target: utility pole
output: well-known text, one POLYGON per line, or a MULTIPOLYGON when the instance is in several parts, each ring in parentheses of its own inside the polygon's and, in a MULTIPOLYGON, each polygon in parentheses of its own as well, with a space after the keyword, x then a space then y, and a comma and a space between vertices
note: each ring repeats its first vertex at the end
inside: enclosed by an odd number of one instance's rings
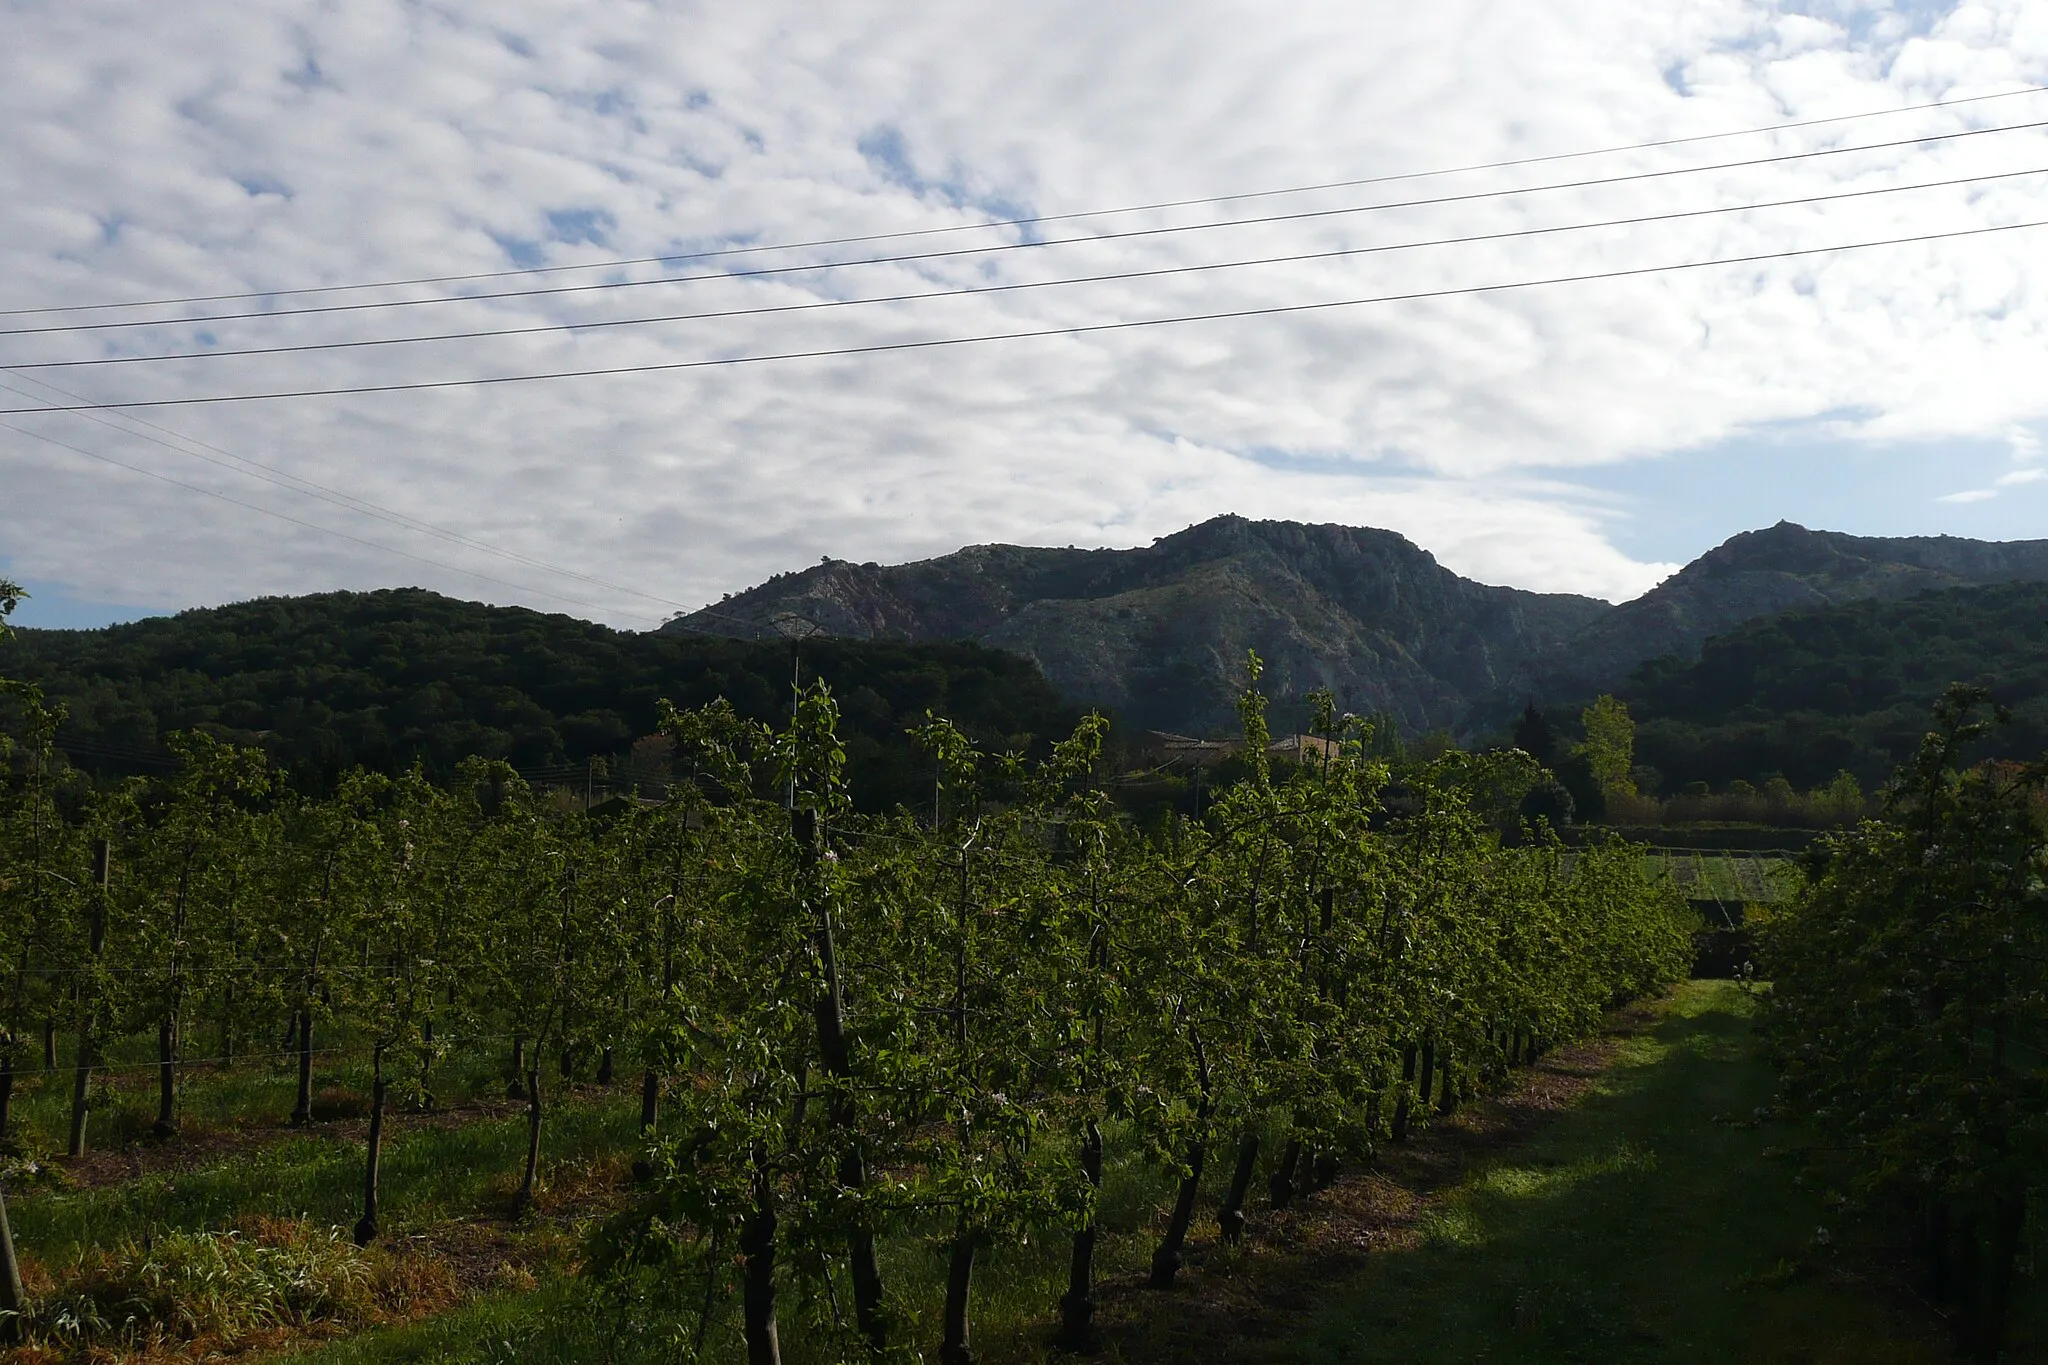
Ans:
MULTIPOLYGON (((779 634, 789 641, 792 673, 792 722, 796 719, 799 711, 801 692, 801 673, 800 646, 802 641, 823 632, 817 624, 797 614, 785 612, 771 619, 771 623, 779 634)), ((786 797, 787 808, 794 811, 794 775, 792 773, 786 797)))
MULTIPOLYGON (((90 1074, 95 1061, 95 1045, 92 1016, 97 1003, 90 997, 90 987, 82 985, 77 996, 80 1023, 67 1154, 70 1158, 84 1156, 90 1074)), ((111 846, 108 838, 98 837, 92 845, 94 892, 89 944, 91 961, 96 965, 103 953, 110 879, 111 846)))

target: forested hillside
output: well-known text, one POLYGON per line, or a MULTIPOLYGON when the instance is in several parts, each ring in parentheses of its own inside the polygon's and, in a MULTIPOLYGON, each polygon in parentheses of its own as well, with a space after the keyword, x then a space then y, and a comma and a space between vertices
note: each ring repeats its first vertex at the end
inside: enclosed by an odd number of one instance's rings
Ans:
POLYGON ((1503 720, 1531 699, 1544 704, 1613 690, 1640 664, 1669 655, 1692 660, 1708 639, 1789 612, 1809 612, 1860 601, 1893 601, 1942 589, 2048 579, 2048 541, 1989 542, 1957 537, 1864 537, 1784 523, 1737 535, 1699 557, 1649 592, 1600 616, 1560 647, 1527 663, 1509 685, 1477 707, 1478 730, 1503 720))
MULTIPOLYGON (((70 712, 62 737, 84 753, 161 752, 164 735, 190 727, 263 748, 301 783, 322 789, 352 765, 393 773, 420 760, 434 774, 447 774, 464 756, 481 755, 532 768, 614 754, 655 729, 659 699, 690 707, 723 695, 748 718, 786 718, 791 699, 791 648, 785 643, 629 633, 563 616, 457 601, 418 588, 260 600, 91 631, 23 630, 0 648, 0 673, 40 684, 70 712)), ((981 742, 1001 749, 1070 730, 1076 714, 1027 660, 968 642, 921 644, 818 639, 802 646, 803 674, 828 678, 840 698, 860 804, 881 807, 929 792, 929 761, 915 757, 905 730, 931 709, 953 717, 981 742)))
POLYGON ((1717 787, 1736 779, 1757 783, 1780 773, 1800 788, 1817 785, 1846 769, 1871 786, 1913 755, 1927 729, 1929 708, 1951 682, 1979 683, 2014 713, 2014 722, 1980 743, 1981 753, 2037 759, 2048 747, 2048 583, 2020 582, 1924 593, 1902 600, 1867 600, 1758 620, 1708 640, 1696 660, 1667 657, 1639 667, 1622 692, 1637 722, 1636 760, 1659 771, 1665 793, 1699 780, 1717 787))

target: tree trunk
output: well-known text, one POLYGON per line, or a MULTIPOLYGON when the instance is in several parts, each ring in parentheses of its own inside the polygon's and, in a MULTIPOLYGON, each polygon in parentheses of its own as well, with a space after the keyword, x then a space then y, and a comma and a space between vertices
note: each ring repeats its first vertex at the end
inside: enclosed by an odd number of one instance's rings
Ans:
MULTIPOLYGON (((887 1347, 888 1325, 883 1300, 883 1288, 872 1223, 864 1211, 857 1214, 848 1232, 849 1266, 854 1296, 857 1329, 872 1350, 879 1352, 887 1347)), ((842 1188, 858 1193, 866 1187, 865 1157, 856 1149, 844 1153, 838 1162, 837 1177, 842 1188)))
POLYGON ((1189 1171, 1181 1183, 1167 1229, 1151 1260, 1149 1287, 1162 1290, 1172 1288, 1177 1274, 1184 1263, 1183 1249, 1191 1223, 1206 1155, 1204 1142, 1198 1138, 1191 1142, 1188 1155, 1189 1171))
POLYGON ((4 1199, 4 1192, 0 1192, 0 1344, 15 1344, 23 1338, 22 1321, 27 1305, 4 1199))
POLYGON ((1232 1178, 1218 1216, 1219 1232, 1224 1243, 1233 1246, 1240 1244, 1246 1223, 1245 1208, 1261 1142, 1259 1134, 1249 1126, 1241 1138, 1232 1178))
POLYGON ((422 1111, 433 1111, 437 1106, 437 1100, 430 1088, 434 1037, 435 1037, 434 1022, 431 1017, 424 1020, 422 1036, 424 1045, 421 1050, 418 1082, 419 1090, 418 1108, 422 1111))
POLYGON ((539 1079, 542 1064, 536 1048, 534 1060, 528 1071, 526 1081, 528 1112, 528 1139, 522 1183, 515 1197, 515 1211, 522 1214, 534 1205, 543 1117, 542 1094, 539 1079))
POLYGON ((311 1005, 309 1000, 299 1007, 297 1090, 294 1109, 291 1121, 294 1127, 309 1127, 312 1121, 312 1057, 313 1023, 311 1005))
POLYGON ((1416 1072, 1418 1056, 1417 1049, 1412 1043, 1404 1047, 1403 1056, 1402 1083, 1399 1090, 1391 1128, 1392 1141, 1405 1144, 1409 1135, 1411 1100, 1416 1072))
POLYGON ((1979 1298, 1979 1240, 1975 1217, 1971 1209, 1956 1209, 1950 1220, 1950 1273, 1951 1298, 1957 1309, 1954 1325, 1958 1341, 1967 1351, 1974 1343, 1974 1318, 1979 1298))
MULTIPOLYGON (((93 1036, 91 1002, 81 995, 76 996, 79 1010, 80 1030, 77 1054, 74 1060, 74 1083, 67 1153, 71 1158, 81 1158, 85 1152, 88 1094, 90 1073, 96 1059, 93 1036)), ((111 852, 109 840, 97 837, 93 843, 93 874, 96 891, 89 937, 90 956, 97 962, 103 950, 106 928, 106 902, 110 882, 111 852)))
POLYGON ((970 1342, 970 1296, 975 1258, 980 1239, 963 1214, 958 1222, 951 1252, 943 1314, 943 1331, 939 1365, 972 1365, 973 1359, 970 1342))
POLYGON ((177 1098, 176 1061, 177 1025, 174 1013, 167 1011, 159 1020, 158 1075, 158 1113, 152 1128, 152 1135, 159 1140, 167 1140, 177 1133, 176 1110, 177 1098))
POLYGON ((2023 1188, 2001 1191, 1995 1198, 1986 1218, 1985 1246, 1977 1302, 1972 1305, 1970 1354, 1974 1360, 1994 1365, 2001 1359, 2008 1325, 2012 1290, 2019 1257, 2026 1210, 2026 1194, 2023 1188))
POLYGON ((1460 1080, 1453 1057, 1447 1053, 1439 1064, 1437 1111, 1440 1116, 1448 1116, 1454 1113, 1459 1102, 1459 1090, 1460 1080))
POLYGON ((1920 1252, 1927 1269, 1926 1296, 1937 1305, 1949 1303, 1952 1291, 1950 1279, 1950 1211, 1948 1201, 1938 1193, 1928 1195, 1922 1221, 1920 1252))
MULTIPOLYGON (((814 1020, 822 1060, 830 1080, 827 1126, 846 1143, 837 1164, 836 1177, 840 1187, 857 1197, 864 1193, 867 1175, 854 1104, 848 1087, 853 1079, 850 1052, 845 1033, 844 1005, 829 907, 822 902, 815 907, 814 947, 822 969, 822 988, 814 1006, 814 1020)), ((847 1232, 857 1329, 870 1348, 879 1352, 887 1347, 887 1325, 883 1303, 883 1290, 872 1222, 864 1211, 856 1211, 847 1232)), ((792 812, 792 830, 801 856, 808 866, 817 856, 818 829, 815 811, 800 810, 792 812)))
POLYGON ((1421 1053, 1419 1081, 1417 1087, 1418 1103, 1426 1109, 1431 1104, 1434 1092, 1436 1075, 1436 1047, 1433 1039, 1423 1042, 1421 1053))
POLYGON ((1094 1259, 1100 1224, 1099 1202, 1102 1179, 1103 1143, 1098 1124, 1091 1118, 1085 1133, 1080 1154, 1082 1170, 1095 1196, 1088 1223, 1074 1234, 1070 1263, 1069 1286, 1060 1303, 1061 1319, 1054 1343, 1058 1349, 1078 1353, 1092 1353, 1100 1349, 1100 1340, 1092 1324, 1097 1302, 1092 1294, 1094 1259))
POLYGON ((610 1086, 615 1081, 615 1065, 614 1048, 608 1044, 602 1050, 595 1078, 597 1085, 610 1086))
POLYGON ((525 1038, 523 1034, 515 1033, 512 1038, 511 1074, 505 1093, 507 1100, 524 1100, 526 1096, 523 1080, 526 1073, 525 1056, 525 1038))
POLYGON ((54 1014, 45 1017, 42 1030, 43 1060, 42 1070, 47 1073, 55 1071, 57 1066, 56 1043, 57 1024, 54 1014))
POLYGON ((93 1044, 90 1027, 81 1029, 74 1069, 74 1081, 67 1148, 67 1155, 72 1158, 79 1158, 85 1155, 87 1125, 89 1080, 93 1062, 93 1044))
POLYGON ((378 1188, 381 1163, 381 1143, 388 1087, 382 1068, 384 1048, 380 1043, 373 1049, 373 1080, 372 1103, 366 1151, 363 1215, 354 1228, 354 1241, 358 1247, 367 1246, 379 1236, 378 1188))
POLYGON ((11 1106, 15 1082, 14 1053, 11 1047, 0 1052, 0 1152, 10 1150, 12 1126, 11 1106))
POLYGON ((775 1266, 776 1255, 777 1219, 763 1152, 755 1151, 755 1205, 741 1226, 740 1246, 744 1261, 743 1298, 743 1326, 748 1365, 781 1365, 776 1308, 775 1266))
POLYGON ((1280 1162, 1268 1182, 1270 1206, 1275 1209, 1283 1209, 1289 1206, 1296 1192, 1296 1176, 1302 1152, 1302 1143, 1299 1137, 1291 1137, 1284 1146, 1280 1162))
POLYGON ((654 1172, 647 1148, 657 1127, 660 1095, 660 1083, 656 1071, 650 1067, 643 1072, 639 1129, 642 1152, 635 1159, 632 1169, 634 1181, 644 1184, 652 1179, 654 1172))

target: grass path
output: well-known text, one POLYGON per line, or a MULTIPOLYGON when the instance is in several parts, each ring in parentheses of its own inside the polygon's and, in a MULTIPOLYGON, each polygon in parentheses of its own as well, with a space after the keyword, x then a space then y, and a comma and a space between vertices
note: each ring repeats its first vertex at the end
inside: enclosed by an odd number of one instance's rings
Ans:
MULTIPOLYGON (((1772 1100, 1772 1074, 1751 1046, 1751 1001, 1727 982, 1694 982, 1680 988, 1651 1027, 1625 1039, 1584 1098, 1564 1115, 1473 1171, 1419 1220, 1412 1245, 1377 1256, 1280 1340, 1233 1350, 1228 1358, 1307 1365, 1438 1362, 1742 1362, 1746 1365, 1921 1365, 1955 1359, 1928 1318, 1879 1273, 1864 1234, 1802 1182, 1793 1162, 1772 1152, 1800 1139, 1757 1113, 1772 1100)), ((2013 1360, 2048 1360, 2038 1303, 2013 1360)), ((2039 1279, 2022 1288, 2043 1296, 2039 1279)))

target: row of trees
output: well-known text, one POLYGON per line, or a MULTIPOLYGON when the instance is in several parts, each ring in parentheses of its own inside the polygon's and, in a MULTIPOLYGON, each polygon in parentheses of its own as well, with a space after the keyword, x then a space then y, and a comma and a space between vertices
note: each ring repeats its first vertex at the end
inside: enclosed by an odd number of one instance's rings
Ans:
POLYGON ((1092 1341, 1097 1207, 1107 1147, 1127 1143, 1178 1182, 1151 1279, 1169 1286, 1180 1267, 1205 1169, 1227 1169, 1219 1234, 1241 1237, 1259 1173, 1277 1206, 1600 1015, 1682 972, 1691 947, 1682 905, 1618 847, 1567 854, 1544 840, 1506 848, 1497 833, 1542 774, 1525 754, 1447 755, 1397 777, 1321 696, 1314 724, 1342 753, 1277 774, 1265 767, 1265 702, 1253 686, 1242 701, 1251 773, 1193 821, 1141 834, 1096 785, 1105 725, 1092 717, 1039 763, 978 751, 959 729, 933 718, 917 734, 934 778, 929 811, 854 815, 834 698, 814 685, 780 728, 744 719, 723 703, 664 715, 685 780, 668 801, 562 812, 500 764, 471 760, 450 783, 353 773, 324 799, 297 793, 255 752, 189 734, 175 780, 102 789, 65 772, 51 745, 58 714, 18 688, 0 857, 0 1129, 15 1076, 74 1040, 73 1152, 87 1141, 90 1077, 143 1045, 155 1055, 160 1133, 176 1132, 179 1089, 194 1065, 286 1050, 299 1075, 294 1120, 310 1122, 314 1058, 336 1045, 358 1050, 373 1077, 359 1240, 379 1234, 377 1176, 385 1113, 392 1103, 428 1103, 450 1045, 465 1039, 502 1048, 530 1124, 519 1199, 532 1199, 554 1065, 640 1071, 648 1207, 625 1243, 633 1260, 703 1268, 709 1294, 737 1294, 751 1361, 779 1360, 777 1286, 803 1284, 807 1331, 876 1353, 901 1344, 903 1304, 883 1284, 878 1240, 937 1228, 949 1247, 941 1359, 967 1361, 976 1262, 999 1240, 1056 1226, 1072 1235, 1070 1285, 1057 1310, 1066 1345, 1092 1341), (839 1321, 836 1285, 851 1286, 851 1319, 839 1321))
POLYGON ((2048 1195, 2048 830, 2042 817, 2048 765, 1962 762, 1988 729, 1982 690, 1958 686, 1939 707, 1937 728, 1888 789, 1883 817, 1829 838, 1816 850, 1806 891, 1796 910, 1771 926, 1765 946, 1775 988, 1769 998, 1770 1036, 1784 1066, 1784 1092, 1791 1109, 1831 1135, 1856 1195, 1910 1227, 1924 1268, 1926 1292, 1950 1317, 1972 1358, 1995 1362, 2000 1353, 2028 1222, 2048 1195))

